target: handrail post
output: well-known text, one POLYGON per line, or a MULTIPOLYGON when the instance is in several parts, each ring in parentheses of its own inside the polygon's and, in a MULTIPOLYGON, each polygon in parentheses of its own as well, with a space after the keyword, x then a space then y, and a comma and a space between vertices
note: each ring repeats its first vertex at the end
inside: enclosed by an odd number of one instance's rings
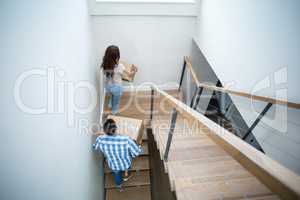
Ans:
POLYGON ((170 147, 172 140, 173 135, 176 123, 177 118, 177 114, 178 114, 176 109, 174 108, 173 108, 171 120, 170 128, 168 136, 168 138, 165 151, 164 156, 164 160, 167 161, 168 161, 168 158, 170 147))
POLYGON ((198 92, 199 87, 196 87, 194 92, 193 95, 193 96, 190 103, 190 107, 193 108, 194 102, 198 92))
POLYGON ((186 61, 184 58, 184 61, 181 74, 179 85, 178 91, 182 90, 181 89, 182 84, 185 72, 186 66, 186 61))
POLYGON ((244 135, 242 139, 244 140, 248 139, 247 138, 256 126, 261 120, 268 111, 272 106, 273 105, 272 103, 268 103, 261 113, 259 115, 256 120, 255 120, 251 126, 247 131, 245 135, 244 135))
POLYGON ((200 97, 203 91, 203 87, 199 86, 201 87, 198 87, 198 93, 197 93, 195 102, 192 108, 195 109, 196 109, 199 103, 200 99, 200 97))
POLYGON ((197 87, 197 90, 195 91, 196 95, 193 97, 193 101, 191 103, 191 108, 196 109, 199 103, 200 99, 200 97, 203 91, 203 87, 199 86, 201 87, 197 87))
POLYGON ((154 102, 154 90, 151 86, 151 95, 150 110, 150 123, 152 123, 153 116, 154 102))

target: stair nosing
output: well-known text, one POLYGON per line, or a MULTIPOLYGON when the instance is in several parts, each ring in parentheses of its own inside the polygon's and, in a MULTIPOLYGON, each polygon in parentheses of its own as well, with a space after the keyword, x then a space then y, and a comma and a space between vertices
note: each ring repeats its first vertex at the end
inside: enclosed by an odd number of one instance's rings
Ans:
MULTIPOLYGON (((123 182, 123 186, 124 188, 128 187, 132 187, 145 186, 151 185, 150 172, 151 171, 143 171, 143 173, 139 172, 134 172, 132 179, 126 182, 123 182)), ((108 189, 117 188, 113 182, 113 178, 112 175, 110 175, 106 174, 105 177, 105 186, 104 184, 105 189, 108 189)))
MULTIPOLYGON (((144 171, 150 171, 150 167, 149 169, 130 169, 129 171, 133 172, 144 171)), ((113 172, 111 171, 107 171, 103 174, 110 174, 113 172)))
MULTIPOLYGON (((151 185, 150 181, 149 183, 145 183, 137 185, 124 185, 121 187, 125 188, 129 188, 130 186, 130 188, 134 187, 147 186, 151 186, 151 185)), ((105 185, 105 189, 107 190, 116 189, 118 188, 116 186, 112 186, 106 187, 105 185)))

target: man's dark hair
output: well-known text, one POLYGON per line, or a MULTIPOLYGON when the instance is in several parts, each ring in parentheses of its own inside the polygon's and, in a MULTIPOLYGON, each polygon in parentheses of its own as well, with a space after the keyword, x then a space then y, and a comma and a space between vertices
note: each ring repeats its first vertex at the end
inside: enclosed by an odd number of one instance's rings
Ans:
POLYGON ((116 133, 117 127, 116 122, 112 119, 107 119, 104 123, 103 127, 105 134, 110 135, 114 135, 116 133))

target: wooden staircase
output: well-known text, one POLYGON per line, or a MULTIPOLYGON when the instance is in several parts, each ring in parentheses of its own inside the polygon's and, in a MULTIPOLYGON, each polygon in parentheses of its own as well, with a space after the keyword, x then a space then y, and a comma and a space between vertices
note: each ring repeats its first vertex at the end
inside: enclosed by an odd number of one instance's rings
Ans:
POLYGON ((220 199, 300 199, 300 177, 296 174, 256 149, 227 130, 212 121, 206 117, 177 100, 170 95, 154 86, 154 91, 165 97, 167 103, 169 103, 171 108, 168 113, 178 113, 174 131, 168 156, 166 161, 165 153, 167 148, 167 141, 170 134, 171 121, 169 117, 159 115, 161 114, 154 115, 152 122, 152 131, 160 152, 160 156, 164 163, 166 173, 168 173, 172 191, 174 191, 178 200, 220 199))
MULTIPOLYGON (((200 131, 196 132, 193 127, 192 122, 184 118, 178 118, 171 146, 168 162, 164 162, 166 173, 168 173, 171 185, 171 189, 176 192, 176 196, 178 200, 219 199, 279 199, 272 192, 253 175, 205 134, 200 131)), ((161 159, 163 159, 168 136, 168 128, 164 130, 153 129, 154 137, 161 154, 161 159)), ((154 128, 157 122, 160 125, 163 119, 157 117, 153 122, 154 128)), ((169 119, 164 122, 169 125, 169 119)), ((198 127, 199 131, 203 127, 198 127)))
MULTIPOLYGON (((183 104, 177 107, 180 111, 178 115, 167 162, 164 158, 170 127, 172 109, 181 103, 175 99, 181 99, 181 94, 177 91, 172 91, 164 92, 155 92, 153 120, 150 127, 152 131, 159 154, 168 177, 171 189, 175 194, 177 200, 221 199, 254 199, 258 200, 289 199, 297 199, 288 187, 297 188, 292 185, 284 186, 284 180, 293 179, 298 183, 299 177, 266 156, 224 129, 224 135, 216 134, 212 131, 217 131, 218 125, 202 115, 200 121, 195 119, 199 115, 183 104), (281 173, 278 178, 277 172, 281 173)), ((106 165, 105 168, 105 178, 106 200, 146 200, 151 199, 151 188, 149 161, 149 154, 147 150, 147 139, 144 133, 144 138, 143 147, 145 151, 143 155, 134 160, 132 170, 135 176, 125 184, 125 191, 120 193, 115 187, 112 176, 106 165)), ((138 93, 125 93, 122 98, 121 103, 121 112, 118 116, 131 117, 145 120, 149 120, 150 110, 150 92, 140 92, 138 93)))
MULTIPOLYGON (((178 200, 220 199, 280 199, 274 193, 263 184, 253 175, 220 146, 208 137, 209 132, 208 129, 190 118, 179 115, 176 122, 174 133, 167 162, 164 162, 166 174, 168 173, 171 186, 171 190, 175 192, 178 200)), ((170 117, 155 114, 152 123, 152 131, 161 156, 161 160, 163 160, 170 128, 170 117), (165 128, 161 129, 163 123, 165 128)), ((172 106, 169 106, 169 113, 171 113, 172 106)))

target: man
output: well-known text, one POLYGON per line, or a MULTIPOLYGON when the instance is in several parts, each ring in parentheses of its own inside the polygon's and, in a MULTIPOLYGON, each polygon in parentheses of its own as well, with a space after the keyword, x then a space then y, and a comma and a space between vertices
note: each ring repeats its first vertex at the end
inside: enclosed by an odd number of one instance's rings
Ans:
POLYGON ((105 135, 102 135, 97 138, 95 143, 93 146, 94 150, 100 150, 104 155, 107 161, 109 168, 112 170, 116 186, 119 188, 120 192, 124 191, 123 190, 122 185, 123 180, 125 182, 131 178, 130 170, 132 162, 132 158, 137 157, 142 151, 141 147, 136 144, 132 139, 127 136, 123 135, 116 135, 117 125, 113 119, 107 119, 104 124, 103 127, 105 135), (124 178, 122 175, 124 172, 124 178))

